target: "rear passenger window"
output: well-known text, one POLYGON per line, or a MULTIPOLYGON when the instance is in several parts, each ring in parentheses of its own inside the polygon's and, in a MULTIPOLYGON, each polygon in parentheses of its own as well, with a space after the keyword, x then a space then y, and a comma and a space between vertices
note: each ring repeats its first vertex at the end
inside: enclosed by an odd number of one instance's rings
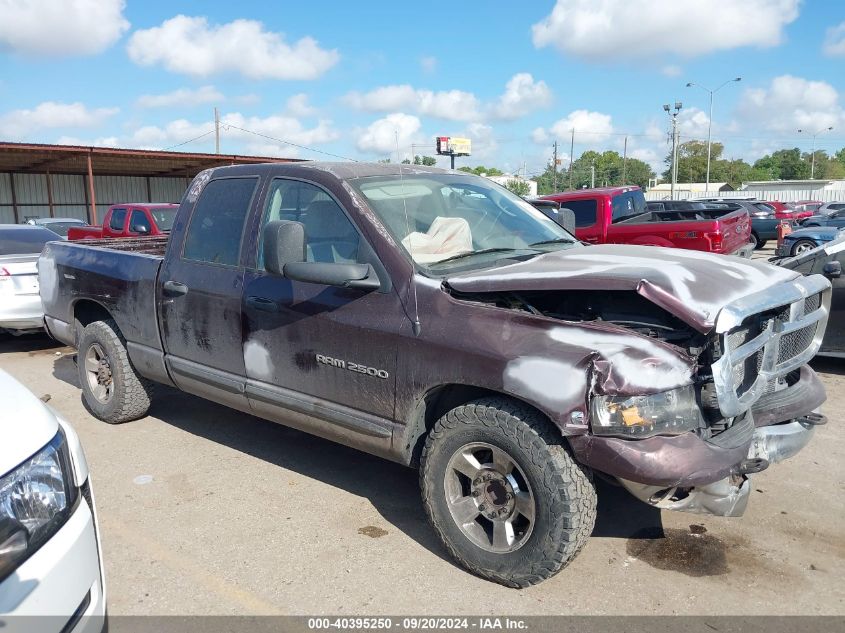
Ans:
POLYGON ((268 222, 280 220, 301 222, 304 226, 306 243, 306 260, 312 262, 341 263, 357 263, 359 240, 358 232, 340 207, 329 194, 315 185, 295 180, 275 179, 270 186, 267 197, 267 203, 259 235, 259 246, 256 267, 263 268, 263 228, 268 222))
POLYGON ((114 209, 110 218, 109 224, 109 228, 114 231, 122 231, 124 227, 127 211, 126 209, 114 209))
POLYGON ((591 226, 596 223, 597 215, 597 204, 596 200, 572 200, 560 202, 562 208, 567 208, 573 211, 576 219, 576 228, 581 228, 591 226))
POLYGON ((244 224, 258 179, 254 178, 226 178, 210 181, 204 188, 195 206, 187 231, 183 253, 183 259, 233 266, 237 266, 239 262, 240 247, 244 224))

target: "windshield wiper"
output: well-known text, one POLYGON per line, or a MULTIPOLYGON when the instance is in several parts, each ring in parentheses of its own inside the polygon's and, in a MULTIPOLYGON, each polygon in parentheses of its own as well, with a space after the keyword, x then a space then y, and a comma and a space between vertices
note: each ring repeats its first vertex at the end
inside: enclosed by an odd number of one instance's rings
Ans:
POLYGON ((439 264, 481 254, 497 252, 508 252, 510 251, 525 250, 507 247, 495 247, 493 248, 489 248, 457 254, 432 263, 433 264, 439 264))
POLYGON ((556 238, 554 239, 546 240, 533 243, 528 246, 532 247, 553 244, 573 244, 577 241, 570 238, 556 238))

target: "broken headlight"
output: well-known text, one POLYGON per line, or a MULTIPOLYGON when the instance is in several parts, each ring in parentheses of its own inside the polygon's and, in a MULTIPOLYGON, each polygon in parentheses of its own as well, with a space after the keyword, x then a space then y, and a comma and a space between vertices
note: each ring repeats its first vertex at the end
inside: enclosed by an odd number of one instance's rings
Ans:
POLYGON ((679 388, 646 396, 598 396, 593 399, 591 423, 592 432, 597 435, 611 435, 629 437, 649 437, 657 435, 677 435, 696 429, 703 423, 700 408, 697 403, 694 385, 679 388))

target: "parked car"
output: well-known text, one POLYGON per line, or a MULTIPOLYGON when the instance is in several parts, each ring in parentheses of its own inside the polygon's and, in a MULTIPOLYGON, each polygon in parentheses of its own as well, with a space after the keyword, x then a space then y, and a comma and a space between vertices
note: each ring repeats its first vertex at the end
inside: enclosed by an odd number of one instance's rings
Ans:
POLYGON ((0 226, 0 331, 20 334, 42 328, 43 311, 39 295, 38 281, 36 265, 38 257, 46 243, 61 239, 56 233, 39 226, 9 224, 0 226))
POLYGON ((104 218, 102 226, 89 226, 78 228, 71 228, 68 234, 68 240, 141 237, 167 235, 171 229, 179 205, 170 203, 146 203, 134 204, 130 203, 110 206, 104 218))
POLYGON ((552 200, 536 199, 527 199, 529 203, 570 233, 574 235, 576 226, 576 220, 574 212, 567 208, 561 208, 560 204, 552 200))
POLYGON ((764 202, 757 200, 739 200, 712 202, 707 203, 709 207, 732 211, 746 210, 751 218, 751 240, 756 250, 764 247, 768 241, 777 239, 777 227, 782 222, 794 224, 791 220, 781 220, 776 217, 774 207, 764 202))
POLYGON ((814 226, 806 228, 800 228, 786 235, 785 236, 781 245, 777 248, 776 252, 777 256, 784 257, 795 256, 814 249, 836 239, 839 235, 841 231, 845 230, 833 227, 820 227, 814 226))
POLYGON ((85 222, 75 218, 30 218, 25 224, 37 226, 42 226, 50 230, 66 240, 69 229, 76 227, 85 227, 89 225, 85 222))
POLYGON ((804 218, 815 214, 819 208, 824 204, 820 201, 803 200, 793 203, 794 211, 801 213, 804 218))
POLYGON ((750 225, 747 213, 710 209, 656 211, 648 209, 644 196, 639 187, 612 187, 596 189, 585 189, 547 195, 543 199, 553 200, 576 213, 576 236, 583 241, 596 244, 610 243, 660 246, 673 247, 724 254, 742 254, 749 241, 750 225))
POLYGON ((816 213, 818 215, 829 215, 834 212, 845 211, 845 202, 836 201, 826 203, 819 207, 816 213))
POLYGON ((104 630, 106 597, 102 559, 93 493, 87 463, 79 438, 71 426, 7 373, 0 369, 0 399, 3 403, 4 415, 0 416, 0 585, 0 618, 4 632, 52 631, 66 633, 92 633, 104 630))
POLYGON ((775 217, 780 220, 798 220, 812 215, 812 211, 806 210, 796 210, 794 204, 790 202, 785 202, 769 200, 765 200, 765 204, 774 209, 775 217))
MULTIPOLYGON (((818 213, 804 220, 800 224, 801 227, 830 227, 841 228, 845 227, 845 204, 840 208, 834 208, 833 206, 821 207, 818 213)), ((831 203, 831 205, 835 205, 839 206, 839 203, 831 203)))
POLYGON ((829 242, 815 249, 804 251, 796 256, 776 261, 781 267, 808 275, 821 274, 830 279, 833 288, 830 303, 830 317, 818 355, 845 358, 845 279, 842 275, 842 270, 845 265, 845 232, 840 231, 835 240, 829 242))
POLYGON ((483 177, 415 165, 311 163, 224 166, 200 173, 188 188, 170 238, 150 238, 139 253, 137 242, 111 240, 94 247, 81 242, 51 242, 38 262, 48 333, 78 350, 79 381, 88 410, 108 424, 146 416, 157 382, 420 469, 423 503, 436 533, 461 565, 485 578, 519 588, 556 574, 580 551, 594 528, 596 506, 593 472, 616 480, 639 499, 656 508, 741 516, 752 487, 748 476, 798 452, 811 438, 825 391, 808 363, 824 330, 831 284, 821 275, 805 276, 765 263, 674 249, 624 245, 584 245, 519 197, 483 177), (800 332, 783 346, 783 334, 800 332), (765 327, 776 314, 778 329, 765 327))

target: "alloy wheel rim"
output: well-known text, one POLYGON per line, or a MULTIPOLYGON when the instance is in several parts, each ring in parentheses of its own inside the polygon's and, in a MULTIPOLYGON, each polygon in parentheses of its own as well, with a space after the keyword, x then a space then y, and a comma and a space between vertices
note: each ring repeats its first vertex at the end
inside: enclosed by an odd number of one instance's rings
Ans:
POLYGON ((812 246, 806 243, 801 243, 803 244, 798 244, 795 249, 796 254, 800 254, 808 251, 812 249, 812 246))
POLYGON ((88 349, 85 355, 84 362, 85 373, 88 383, 91 392, 98 402, 106 404, 111 400, 114 390, 113 378, 109 360, 102 347, 99 343, 93 343, 88 349))
POLYGON ((463 534, 473 543, 484 550, 496 553, 505 553, 516 551, 526 543, 532 533, 536 516, 535 498, 525 475, 512 456, 500 448, 484 442, 475 442, 464 445, 454 452, 447 465, 444 481, 446 500, 451 516, 463 534))

